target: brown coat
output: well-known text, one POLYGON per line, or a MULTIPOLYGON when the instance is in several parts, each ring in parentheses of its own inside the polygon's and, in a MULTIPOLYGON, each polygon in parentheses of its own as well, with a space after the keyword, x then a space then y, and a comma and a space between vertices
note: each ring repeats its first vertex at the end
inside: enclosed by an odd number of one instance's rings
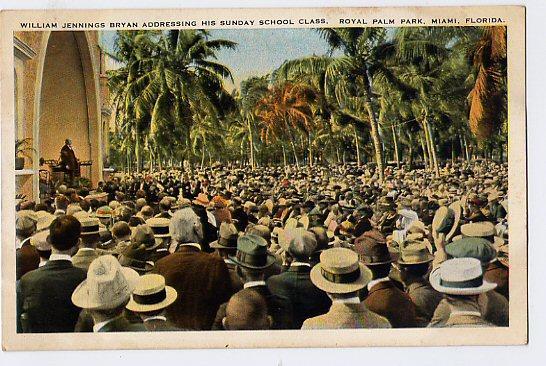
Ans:
MULTIPOLYGON (((509 313, 508 312, 508 300, 495 291, 490 291, 478 296, 478 304, 484 320, 497 326, 508 326, 509 313)), ((449 305, 446 300, 442 300, 438 305, 429 326, 441 326, 445 324, 449 318, 451 311, 449 305)))
POLYGON ((509 299, 509 269, 501 264, 499 261, 495 261, 488 266, 484 275, 486 281, 498 284, 495 291, 499 293, 508 299, 509 299))
POLYGON ((416 307, 416 315, 422 320, 422 324, 425 326, 429 323, 433 316, 436 308, 443 298, 442 294, 433 289, 431 285, 424 279, 409 284, 406 289, 406 292, 409 296, 416 307))
POLYGON ((367 328, 391 328, 389 321, 385 318, 369 310, 363 302, 359 304, 350 304, 334 302, 327 313, 319 316, 307 319, 303 323, 302 329, 344 329, 367 328))
POLYGON ((364 302, 368 309, 386 318, 394 328, 416 327, 419 325, 416 313, 416 308, 410 297, 404 292, 399 289, 392 280, 378 283, 371 288, 364 302))
POLYGON ((179 328, 195 330, 207 330, 211 329, 219 305, 228 300, 232 293, 232 288, 227 267, 221 258, 202 252, 198 248, 191 246, 181 246, 178 251, 159 260, 155 264, 154 272, 164 276, 166 284, 175 288, 178 294, 178 298, 167 310, 167 317, 179 328))

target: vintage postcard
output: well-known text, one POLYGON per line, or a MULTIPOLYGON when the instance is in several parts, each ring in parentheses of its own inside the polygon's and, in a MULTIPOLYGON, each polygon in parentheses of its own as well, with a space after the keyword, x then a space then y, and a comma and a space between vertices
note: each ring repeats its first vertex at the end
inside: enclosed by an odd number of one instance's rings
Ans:
POLYGON ((484 7, 110 10, 1 11, 2 289, 2 347, 6 350, 124 349, 506 345, 527 344, 527 181, 525 81, 525 8, 513 6, 484 7))

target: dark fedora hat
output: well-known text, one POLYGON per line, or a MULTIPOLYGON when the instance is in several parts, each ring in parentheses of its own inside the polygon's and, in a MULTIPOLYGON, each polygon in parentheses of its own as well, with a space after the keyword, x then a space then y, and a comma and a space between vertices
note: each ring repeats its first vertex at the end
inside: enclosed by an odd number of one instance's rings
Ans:
POLYGON ((395 254, 390 252, 388 247, 384 241, 379 236, 371 235, 366 235, 369 233, 365 233, 355 240, 354 250, 359 256, 359 260, 367 266, 374 265, 378 265, 390 263, 396 261, 397 257, 395 254))
POLYGON ((126 247, 120 255, 118 259, 119 262, 122 266, 132 268, 140 274, 146 273, 152 270, 154 265, 147 261, 148 255, 145 245, 140 243, 133 243, 126 247))
POLYGON ((236 264, 246 268, 255 269, 264 269, 274 264, 276 260, 274 255, 268 252, 267 247, 267 242, 263 237, 252 234, 245 234, 247 235, 240 236, 237 241, 237 251, 235 256, 229 256, 236 264))

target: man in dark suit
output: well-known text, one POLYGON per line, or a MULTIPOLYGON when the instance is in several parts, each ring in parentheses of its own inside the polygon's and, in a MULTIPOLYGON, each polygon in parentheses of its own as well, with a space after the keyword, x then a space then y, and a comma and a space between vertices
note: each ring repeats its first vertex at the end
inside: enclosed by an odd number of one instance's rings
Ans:
POLYGON ((286 230, 278 242, 284 250, 290 265, 287 271, 271 277, 267 280, 267 285, 273 294, 288 298, 291 304, 293 315, 292 327, 299 330, 306 319, 327 313, 331 305, 331 301, 325 292, 316 287, 311 281, 310 276, 311 266, 309 262, 309 258, 315 249, 317 243, 314 234, 302 228, 296 228, 298 229, 286 230))
POLYGON ((81 230, 81 226, 78 220, 71 216, 62 216, 55 219, 50 226, 49 240, 52 246, 52 253, 47 263, 41 267, 24 275, 19 282, 17 305, 17 316, 21 326, 21 331, 27 333, 72 332, 78 319, 79 309, 72 304, 71 297, 73 290, 86 278, 86 274, 83 270, 72 266, 71 255, 77 245, 81 230))
POLYGON ((172 238, 178 245, 177 251, 155 262, 154 272, 163 276, 168 286, 172 286, 180 295, 176 300, 167 310, 167 316, 177 328, 196 330, 210 330, 219 305, 228 300, 233 293, 228 270, 222 258, 202 252, 200 243, 203 238, 203 230, 199 218, 191 208, 187 207, 176 212, 171 219, 170 230, 172 238))
POLYGON ((63 169, 67 174, 69 178, 69 183, 70 187, 73 183, 74 177, 77 171, 78 167, 78 162, 72 147, 72 141, 69 139, 65 139, 65 145, 61 149, 60 154, 61 164, 63 169))
MULTIPOLYGON (((237 264, 237 273, 244 284, 244 289, 252 289, 261 295, 264 299, 268 308, 268 314, 272 319, 272 329, 292 329, 292 311, 290 302, 286 297, 282 297, 271 293, 265 282, 265 269, 274 264, 276 260, 274 256, 267 251, 267 242, 262 237, 251 234, 246 234, 238 238, 236 256, 230 258, 237 264)), ((227 303, 223 303, 218 310, 212 329, 217 330, 223 329, 222 320, 226 315, 226 309, 227 303)))
POLYGON ((380 236, 374 235, 370 235, 366 232, 355 240, 355 250, 359 255, 360 261, 368 267, 372 273, 372 279, 367 285, 367 296, 364 302, 368 309, 384 317, 389 321, 393 328, 417 327, 419 324, 416 313, 416 308, 410 297, 398 287, 396 283, 389 278, 391 263, 396 259, 394 255, 390 254, 386 243, 382 241, 380 236))

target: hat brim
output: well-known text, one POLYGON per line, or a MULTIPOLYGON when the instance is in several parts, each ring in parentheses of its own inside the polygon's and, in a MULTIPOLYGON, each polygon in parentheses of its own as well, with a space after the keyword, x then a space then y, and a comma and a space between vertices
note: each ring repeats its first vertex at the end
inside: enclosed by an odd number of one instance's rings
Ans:
POLYGON ((488 292, 495 289, 498 284, 489 282, 484 279, 482 285, 478 287, 462 288, 446 287, 441 285, 440 271, 440 267, 431 272, 429 277, 429 281, 432 287, 438 292, 450 295, 458 295, 462 296, 477 295, 488 292))
POLYGON ((173 287, 169 286, 165 286, 166 298, 162 301, 158 303, 150 304, 140 304, 134 301, 132 293, 129 303, 126 306, 127 309, 134 312, 148 312, 160 310, 165 308, 169 306, 176 301, 178 295, 176 291, 173 287))
POLYGON ((421 264, 428 263, 434 260, 434 256, 430 254, 427 254, 427 257, 428 258, 417 261, 413 261, 409 262, 403 261, 400 257, 397 261, 398 264, 405 265, 417 265, 421 264))
POLYGON ((358 279, 350 283, 334 283, 324 278, 321 272, 322 264, 318 263, 311 269, 310 278, 313 284, 318 288, 328 293, 339 294, 355 292, 365 287, 372 279, 372 272, 363 263, 359 263, 360 275, 358 279))
POLYGON ((92 301, 89 293, 89 289, 87 285, 87 279, 80 283, 73 292, 71 298, 73 304, 79 308, 93 310, 104 310, 116 308, 125 302, 130 296, 135 287, 139 277, 139 274, 134 270, 128 267, 121 267, 121 270, 129 286, 127 296, 118 298, 113 302, 96 302, 92 301))
POLYGON ((215 249, 231 249, 235 250, 238 248, 235 246, 225 246, 221 244, 220 244, 218 240, 215 240, 209 244, 209 247, 215 249))
POLYGON ((273 265, 276 261, 276 257, 272 254, 268 252, 266 260, 266 264, 262 266, 255 266, 242 262, 238 261, 238 259, 234 256, 229 256, 229 260, 230 259, 236 264, 242 267, 252 269, 264 269, 269 267, 273 265))

